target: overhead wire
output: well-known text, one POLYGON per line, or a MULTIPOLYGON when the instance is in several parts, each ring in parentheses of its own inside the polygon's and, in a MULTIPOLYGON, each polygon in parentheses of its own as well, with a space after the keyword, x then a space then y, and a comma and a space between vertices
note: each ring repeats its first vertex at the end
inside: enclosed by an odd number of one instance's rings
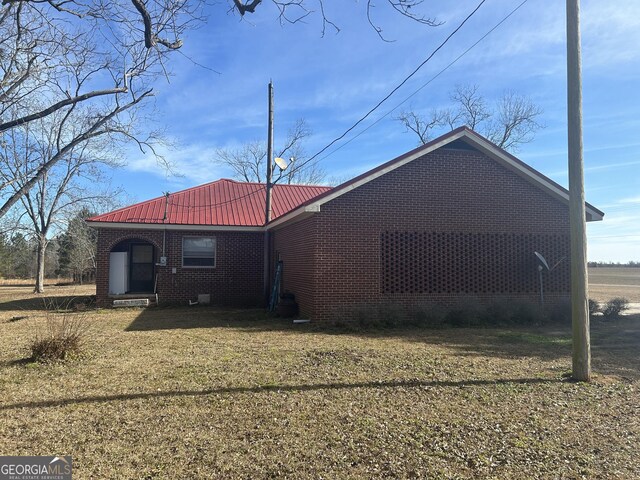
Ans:
MULTIPOLYGON (((482 0, 444 40, 411 72, 380 101, 339 136, 334 139, 312 156, 296 166, 300 168, 312 161, 352 131, 365 120, 396 92, 436 55, 449 41, 476 13, 487 0, 482 0)), ((512 10, 495 25, 468 48, 419 88, 401 102, 370 125, 341 145, 320 159, 323 160, 350 143, 378 123, 419 92, 430 84, 491 34, 520 9, 529 0, 524 0, 512 10)), ((235 198, 214 204, 194 206, 175 204, 169 204, 181 208, 191 208, 196 209, 213 208, 235 202, 249 196, 254 195, 266 189, 266 184, 253 191, 235 198)))
POLYGON ((263 191, 266 189, 266 185, 261 185, 255 190, 231 199, 220 202, 219 203, 195 206, 191 205, 181 204, 174 202, 170 199, 168 202, 169 205, 181 208, 194 209, 214 208, 232 203, 247 197, 254 195, 263 191))
POLYGON ((523 6, 530 0, 524 0, 475 42, 431 78, 403 100, 368 126, 359 132, 354 136, 321 158, 320 161, 325 159, 346 146, 379 123, 429 85, 438 78, 491 34, 503 24, 523 6))
POLYGON ((487 0, 481 0, 479 3, 450 34, 431 52, 427 58, 423 61, 397 85, 381 100, 365 114, 339 136, 333 140, 300 165, 308 163, 317 157, 337 142, 343 138, 373 113, 408 81, 425 65, 433 58, 438 51, 442 49, 457 32, 470 20, 487 0))

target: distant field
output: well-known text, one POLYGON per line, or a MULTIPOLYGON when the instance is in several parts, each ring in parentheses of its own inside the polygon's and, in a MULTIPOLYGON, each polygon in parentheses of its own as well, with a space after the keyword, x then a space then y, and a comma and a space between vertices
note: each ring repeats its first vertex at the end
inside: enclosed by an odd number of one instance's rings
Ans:
MULTIPOLYGON (((0 286, 26 286, 35 285, 35 279, 12 279, 0 278, 0 286)), ((49 278, 44 281, 45 286, 50 285, 61 285, 68 284, 72 283, 72 279, 58 278, 49 278)))
POLYGON ((628 267, 597 267, 595 268, 589 268, 589 296, 594 299, 601 301, 609 300, 613 297, 620 296, 627 298, 631 302, 640 302, 640 268, 628 267))

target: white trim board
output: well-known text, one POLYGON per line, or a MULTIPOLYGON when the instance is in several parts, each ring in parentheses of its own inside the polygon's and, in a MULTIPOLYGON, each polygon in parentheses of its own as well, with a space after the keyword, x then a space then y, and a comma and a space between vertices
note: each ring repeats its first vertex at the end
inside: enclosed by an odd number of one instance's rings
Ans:
POLYGON ((162 230, 185 231, 216 231, 249 232, 265 232, 264 226, 235 226, 213 225, 191 225, 169 224, 128 223, 126 222, 100 222, 86 221, 90 226, 97 229, 122 229, 145 230, 162 230))
MULTIPOLYGON (((538 172, 525 166, 503 150, 466 128, 462 128, 442 137, 416 150, 405 158, 399 157, 397 161, 392 161, 385 167, 372 170, 370 174, 366 174, 355 182, 348 182, 341 187, 339 186, 315 202, 311 202, 288 213, 269 223, 267 228, 275 228, 291 221, 297 216, 307 212, 319 212, 322 205, 359 187, 415 160, 429 153, 445 146, 459 139, 464 139, 469 144, 534 185, 546 191, 562 201, 568 204, 569 198, 568 192, 551 181, 538 172)), ((591 216, 591 221, 598 221, 603 219, 603 215, 586 204, 586 213, 591 216)))

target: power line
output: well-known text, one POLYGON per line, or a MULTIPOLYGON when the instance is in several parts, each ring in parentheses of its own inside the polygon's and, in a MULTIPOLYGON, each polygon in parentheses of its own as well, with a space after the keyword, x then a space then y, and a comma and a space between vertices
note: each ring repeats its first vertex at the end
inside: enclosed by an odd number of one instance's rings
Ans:
POLYGON ((213 204, 198 205, 198 206, 182 204, 170 201, 169 200, 169 205, 175 207, 196 210, 215 208, 221 206, 233 203, 247 197, 254 195, 263 191, 266 189, 266 185, 261 185, 255 190, 240 196, 221 202, 213 204))
POLYGON ((524 0, 517 6, 499 22, 495 25, 474 43, 464 51, 457 57, 421 86, 394 107, 371 124, 362 130, 353 137, 322 157, 320 160, 324 160, 356 139, 380 122, 409 100, 439 77, 468 53, 504 23, 522 7, 528 2, 528 0, 524 0))
MULTIPOLYGON (((341 135, 329 143, 315 154, 298 165, 299 169, 316 158, 337 142, 343 138, 373 113, 387 100, 396 92, 426 64, 432 59, 435 55, 467 22, 482 6, 487 0, 482 0, 448 36, 433 50, 429 56, 408 75, 388 94, 341 135)), ((374 122, 346 142, 324 156, 321 160, 323 160, 340 149, 347 145, 377 124, 420 91, 426 87, 446 71, 480 43, 504 23, 522 7, 529 0, 524 0, 474 43, 451 62, 410 95, 374 122)), ((263 186, 257 190, 248 194, 220 203, 194 207, 196 206, 183 205, 172 203, 171 205, 181 208, 192 209, 196 209, 213 208, 231 203, 264 190, 267 187, 263 186)))
POLYGON ((328 144, 300 165, 299 167, 308 163, 317 157, 337 142, 343 138, 367 118, 375 111, 410 79, 425 65, 434 57, 437 52, 445 46, 448 42, 467 22, 482 6, 487 0, 482 0, 471 12, 431 53, 426 59, 422 62, 381 100, 364 115, 338 137, 333 140, 328 144))

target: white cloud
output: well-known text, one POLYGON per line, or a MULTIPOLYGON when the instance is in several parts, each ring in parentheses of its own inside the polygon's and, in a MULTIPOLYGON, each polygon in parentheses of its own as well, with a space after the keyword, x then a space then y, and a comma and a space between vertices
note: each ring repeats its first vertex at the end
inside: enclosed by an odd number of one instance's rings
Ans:
POLYGON ((173 148, 163 147, 158 148, 159 155, 163 156, 171 166, 171 172, 159 165, 155 156, 149 152, 145 155, 141 154, 131 156, 125 168, 132 172, 143 172, 167 180, 178 185, 183 184, 191 185, 215 180, 228 173, 224 168, 214 163, 216 148, 208 145, 194 144, 173 148), (178 175, 172 175, 172 172, 178 175))

